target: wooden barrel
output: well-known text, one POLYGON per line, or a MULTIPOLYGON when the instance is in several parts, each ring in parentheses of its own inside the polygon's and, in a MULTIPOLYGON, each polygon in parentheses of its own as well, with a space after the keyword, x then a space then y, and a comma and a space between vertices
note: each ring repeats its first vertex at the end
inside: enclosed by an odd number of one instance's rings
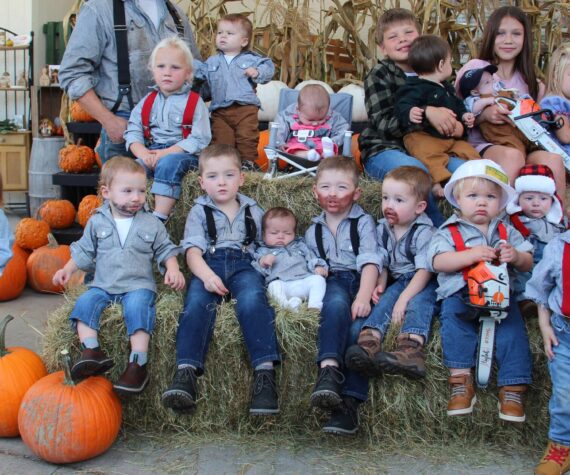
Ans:
POLYGON ((35 217, 36 211, 43 202, 49 199, 60 198, 61 194, 60 187, 52 184, 52 175, 60 171, 58 164, 59 156, 59 150, 65 145, 65 141, 64 137, 49 137, 43 138, 37 137, 33 139, 28 172, 29 182, 29 191, 30 213, 32 217, 35 217))

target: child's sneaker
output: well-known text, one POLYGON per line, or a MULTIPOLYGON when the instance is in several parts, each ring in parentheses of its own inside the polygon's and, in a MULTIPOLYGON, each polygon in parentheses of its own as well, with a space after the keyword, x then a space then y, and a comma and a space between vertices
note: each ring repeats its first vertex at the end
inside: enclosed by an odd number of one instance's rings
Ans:
POLYGON ((81 353, 80 359, 72 366, 71 371, 72 379, 76 381, 91 376, 103 374, 112 368, 114 364, 113 360, 106 355, 99 347, 95 348, 84 348, 81 353))
POLYGON ((149 375, 147 371, 147 365, 140 365, 135 361, 129 362, 126 369, 117 382, 113 385, 113 389, 120 395, 128 396, 140 393, 145 389, 149 381, 149 375))
POLYGON ((322 429, 323 432, 331 434, 342 435, 354 435, 358 429, 358 408, 360 401, 355 398, 348 396, 343 396, 341 404, 337 407, 332 409, 331 416, 322 429))
POLYGON ((397 338, 397 346, 394 352, 382 352, 377 355, 376 360, 382 371, 389 374, 400 374, 412 378, 425 378, 426 373, 424 347, 421 343, 410 338, 408 334, 400 334, 397 338))
POLYGON ((338 406, 342 401, 340 394, 341 388, 345 380, 343 373, 337 367, 331 366, 326 366, 323 368, 319 368, 317 379, 314 390, 310 398, 311 405, 314 406, 326 409, 338 406))
POLYGON ((541 460, 535 469, 534 474, 537 475, 559 475, 570 471, 570 447, 562 445, 549 441, 545 452, 541 460))
POLYGON ((271 415, 279 413, 278 402, 278 397, 275 378, 275 369, 269 370, 255 370, 253 376, 252 396, 249 413, 253 415, 271 415))
POLYGON ((376 356, 381 352, 381 339, 377 337, 371 329, 367 328, 360 332, 358 339, 357 344, 349 347, 345 355, 345 363, 348 368, 365 376, 370 377, 380 376, 382 371, 376 360, 376 356))
POLYGON ((162 394, 161 401, 164 406, 172 409, 178 412, 188 412, 194 408, 196 404, 197 390, 197 375, 195 369, 191 367, 184 367, 176 370, 171 386, 162 394))
POLYGON ((448 402, 447 415, 451 416, 468 414, 472 413, 476 398, 472 374, 459 374, 461 375, 450 376, 448 379, 451 391, 451 395, 448 402))
POLYGON ((516 385, 512 386, 504 386, 500 388, 498 405, 499 411, 499 418, 506 421, 517 422, 524 422, 526 418, 524 408, 523 396, 527 389, 526 385, 516 385))

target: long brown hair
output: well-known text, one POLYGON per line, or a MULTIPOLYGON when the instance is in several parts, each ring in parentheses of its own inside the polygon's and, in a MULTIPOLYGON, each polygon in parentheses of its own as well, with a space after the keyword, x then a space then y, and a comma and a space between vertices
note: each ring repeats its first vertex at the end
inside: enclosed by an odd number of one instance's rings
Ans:
POLYGON ((495 39, 498 34, 501 22, 506 16, 514 19, 522 24, 524 28, 524 40, 522 49, 515 61, 515 69, 521 73, 528 86, 530 95, 537 100, 539 89, 532 54, 532 37, 530 24, 527 16, 521 9, 515 6, 504 6, 495 10, 488 19, 484 32, 478 58, 497 65, 498 61, 494 53, 494 47, 495 39))

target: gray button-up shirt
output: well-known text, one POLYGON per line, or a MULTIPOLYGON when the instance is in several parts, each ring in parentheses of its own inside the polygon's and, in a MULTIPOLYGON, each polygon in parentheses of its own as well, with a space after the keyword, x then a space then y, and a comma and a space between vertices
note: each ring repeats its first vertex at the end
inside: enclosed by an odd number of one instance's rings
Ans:
MULTIPOLYGON (((202 99, 198 99, 192 122, 191 133, 184 139, 182 133, 182 121, 190 91, 190 84, 185 84, 181 91, 165 96, 159 91, 151 109, 149 121, 150 130, 153 143, 169 146, 177 145, 190 154, 197 155, 211 142, 211 133, 209 115, 207 108, 202 99)), ((142 121, 142 108, 147 96, 136 105, 131 113, 124 137, 127 151, 133 143, 145 143, 142 121)))
POLYGON ((180 253, 180 248, 172 243, 164 226, 160 220, 144 209, 138 212, 134 217, 125 242, 121 245, 119 235, 109 205, 105 202, 88 221, 81 239, 71 244, 71 256, 76 265, 81 269, 87 271, 95 269, 94 279, 88 286, 102 289, 111 294, 118 294, 140 289, 146 289, 156 292, 156 284, 154 278, 152 261, 156 260, 162 273, 165 269, 164 264, 167 259, 180 253))
MULTIPOLYGON (((519 219, 530 232, 530 236, 527 238, 532 242, 535 240, 544 243, 548 243, 556 235, 565 231, 566 227, 564 223, 553 224, 546 219, 546 217, 538 218, 532 218, 528 217, 523 214, 519 214, 519 219)), ((505 221, 512 225, 513 225, 509 215, 505 221)))
POLYGON ((405 274, 421 269, 429 269, 427 258, 427 251, 431 240, 436 230, 430 218, 425 213, 421 213, 417 218, 410 226, 397 242, 392 228, 385 218, 380 219, 377 228, 378 243, 383 248, 383 235, 387 236, 386 249, 388 256, 388 267, 390 275, 396 279, 405 274), (406 252, 406 244, 408 241, 410 233, 415 224, 417 225, 409 242, 410 253, 413 257, 413 261, 410 261, 406 252))
MULTIPOLYGON (((438 255, 447 252, 456 252, 455 245, 448 227, 452 223, 457 225, 466 247, 472 247, 483 245, 498 247, 500 240, 498 225, 501 219, 495 218, 490 222, 486 236, 473 224, 455 214, 445 221, 434 235, 429 247, 427 258, 430 271, 435 272, 433 268, 433 260, 438 255)), ((466 285, 462 271, 451 273, 438 272, 438 282, 439 286, 437 290, 438 300, 448 297, 462 289, 466 285)), ((505 224, 507 232, 507 240, 517 251, 532 253, 533 247, 531 243, 525 240, 517 230, 509 224, 505 224)), ((509 265, 510 287, 514 289, 513 270, 509 265)))
POLYGON ((243 51, 228 63, 221 51, 210 57, 204 62, 198 60, 194 60, 195 78, 207 80, 211 94, 210 111, 228 107, 235 103, 243 105, 253 105, 260 107, 261 103, 256 94, 254 84, 266 84, 272 79, 275 69, 271 60, 251 51, 243 51), (248 78, 243 72, 250 67, 256 68, 260 74, 255 78, 248 78))
POLYGON ((562 315, 563 280, 562 276, 562 272, 564 245, 570 242, 570 230, 556 236, 545 246, 544 251, 543 258, 533 269, 532 276, 526 285, 525 294, 526 298, 531 300, 550 309, 551 311, 562 315))
POLYGON ((323 247, 328 260, 330 271, 362 271, 362 267, 367 264, 375 264, 380 272, 385 265, 387 257, 386 251, 378 246, 374 219, 363 210, 356 202, 352 207, 348 215, 339 225, 335 237, 326 224, 326 215, 324 211, 318 216, 312 219, 313 224, 306 230, 305 241, 310 249, 317 255, 319 255, 315 234, 315 223, 321 223, 323 231, 323 247), (358 257, 355 253, 350 237, 351 218, 359 218, 357 227, 360 240, 360 247, 358 257))
MULTIPOLYGON (((264 211, 253 199, 238 193, 237 198, 240 204, 240 208, 234 220, 230 222, 226 214, 218 208, 212 199, 207 195, 202 195, 195 200, 195 204, 191 209, 187 218, 183 238, 181 245, 185 251, 193 247, 197 247, 204 253, 210 249, 210 239, 207 229, 207 222, 204 207, 208 206, 212 209, 216 229, 217 237, 215 248, 242 249, 242 244, 247 235, 245 221, 245 209, 248 205, 257 229, 257 241, 261 241, 261 222, 264 211)), ((248 250, 252 255, 254 244, 249 244, 248 250)))
POLYGON ((6 266, 12 257, 13 254, 12 249, 14 238, 12 234, 8 220, 2 208, 0 208, 0 276, 1 276, 6 266))
MULTIPOLYGON (((92 88, 108 109, 112 109, 119 95, 116 39, 115 39, 113 15, 113 0, 90 0, 83 4, 77 18, 77 22, 65 50, 59 73, 59 83, 72 100, 80 98, 92 88)), ((176 26, 163 1, 156 1, 160 20, 158 29, 140 7, 138 0, 124 0, 128 42, 132 96, 135 105, 148 91, 153 82, 148 63, 153 48, 163 39, 177 35, 176 26)), ((186 14, 176 7, 184 26, 184 38, 196 59, 201 57, 195 42, 186 14)), ((119 110, 126 111, 130 110, 127 98, 124 96, 119 110)))
POLYGON ((286 246, 277 247, 261 245, 254 253, 253 267, 265 276, 266 283, 279 279, 279 280, 288 281, 301 279, 313 274, 316 266, 321 266, 328 270, 326 262, 320 258, 307 246, 302 238, 297 238, 286 246), (269 254, 276 256, 274 264, 270 267, 262 267, 259 262, 262 257, 269 254))

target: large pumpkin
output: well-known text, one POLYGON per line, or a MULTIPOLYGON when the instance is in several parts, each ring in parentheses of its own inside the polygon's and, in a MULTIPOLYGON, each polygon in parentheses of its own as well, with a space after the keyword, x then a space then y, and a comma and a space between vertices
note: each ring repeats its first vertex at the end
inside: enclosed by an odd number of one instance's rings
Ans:
POLYGON ((38 210, 38 214, 43 221, 47 222, 51 229, 63 229, 68 228, 74 224, 76 214, 74 205, 69 200, 47 200, 42 204, 38 210))
POLYGON ((27 266, 27 281, 29 286, 38 292, 51 293, 60 293, 64 291, 63 287, 58 285, 54 285, 52 281, 53 277, 57 270, 61 269, 71 257, 70 248, 66 245, 59 245, 53 236, 49 234, 49 244, 35 250, 28 259, 27 266))
POLYGON ((64 172, 71 173, 84 173, 92 171, 95 164, 95 155, 93 149, 87 146, 81 145, 75 145, 71 144, 59 150, 59 166, 64 172))
POLYGON ((21 404, 18 416, 18 423, 22 439, 32 452, 43 459, 55 464, 79 462, 99 455, 106 451, 114 442, 120 429, 122 413, 121 403, 113 391, 111 383, 102 376, 89 377, 79 382, 73 381, 70 374, 68 355, 63 370, 49 375, 36 382, 27 392, 21 404))
POLYGON ((48 373, 40 357, 31 350, 20 347, 5 348, 5 336, 6 326, 14 318, 8 314, 0 324, 0 437, 14 437, 18 435, 18 412, 23 398, 28 389, 37 381, 48 373))
POLYGON ((20 296, 26 284, 26 261, 19 252, 14 251, 14 254, 7 264, 0 278, 0 302, 14 299, 20 296))
POLYGON ((26 264, 28 259, 31 254, 31 250, 28 250, 21 247, 17 244, 15 242, 12 248, 13 253, 18 255, 21 256, 26 264))
POLYGON ((71 120, 79 122, 92 122, 96 120, 88 113, 84 110, 78 102, 74 101, 71 106, 70 110, 71 120))
POLYGON ((48 242, 48 235, 50 231, 50 227, 46 222, 34 219, 35 218, 23 218, 17 225, 15 235, 15 241, 18 246, 28 250, 33 250, 47 244, 48 242))
POLYGON ((88 195, 83 198, 78 207, 77 218, 78 223, 83 227, 85 227, 89 219, 96 209, 103 204, 102 200, 96 195, 88 195))

